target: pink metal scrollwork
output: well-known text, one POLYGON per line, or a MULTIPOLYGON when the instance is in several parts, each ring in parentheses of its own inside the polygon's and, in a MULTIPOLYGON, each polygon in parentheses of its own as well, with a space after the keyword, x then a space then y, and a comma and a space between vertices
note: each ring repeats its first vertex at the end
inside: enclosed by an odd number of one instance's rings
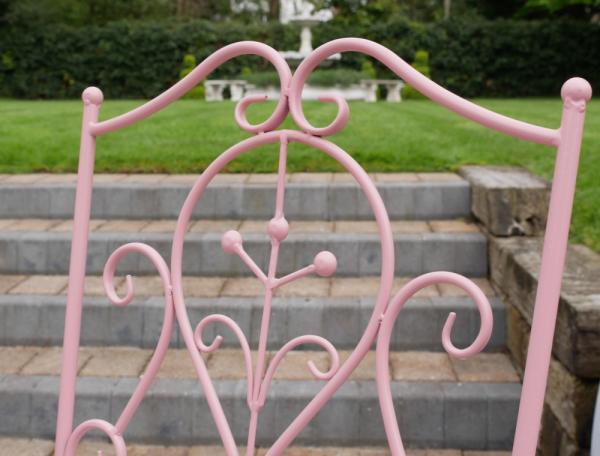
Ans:
POLYGON ((132 253, 138 253, 144 255, 151 261, 158 271, 163 283, 165 303, 165 309, 161 333, 157 345, 145 371, 131 398, 114 426, 106 421, 94 419, 83 422, 74 430, 67 441, 65 453, 69 455, 74 454, 80 440, 89 430, 96 429, 103 431, 111 440, 117 456, 126 456, 125 444, 122 435, 151 385, 168 350, 174 321, 174 314, 169 271, 168 267, 161 256, 150 246, 140 243, 130 243, 120 247, 111 254, 105 266, 103 277, 105 290, 111 302, 118 306, 127 306, 134 297, 134 288, 131 276, 126 276, 127 292, 125 298, 120 298, 117 294, 114 287, 114 278, 115 270, 122 257, 132 253))
POLYGON ((236 443, 201 354, 217 350, 223 338, 219 335, 207 345, 201 336, 207 325, 217 323, 225 326, 235 334, 243 353, 247 377, 247 404, 251 412, 247 440, 247 455, 253 454, 260 411, 264 405, 270 383, 280 362, 289 351, 303 344, 317 345, 329 354, 332 367, 326 372, 320 371, 312 361, 307 366, 316 379, 325 381, 323 387, 272 445, 267 455, 279 455, 284 451, 345 381, 377 340, 377 385, 386 433, 393 455, 404 456, 404 451, 391 396, 387 358, 393 325, 405 302, 421 288, 439 282, 460 286, 472 297, 480 313, 480 331, 468 348, 456 348, 450 338, 456 315, 451 312, 442 330, 442 345, 451 356, 470 357, 481 351, 489 340, 492 328, 492 312, 486 297, 470 280, 449 272, 434 272, 418 277, 407 284, 390 300, 394 268, 394 250, 391 226, 381 197, 367 174, 351 156, 331 142, 322 138, 339 132, 346 126, 350 114, 347 102, 335 94, 321 100, 335 103, 338 109, 335 119, 326 127, 314 127, 304 116, 301 99, 302 88, 309 75, 321 61, 338 52, 361 52, 379 60, 392 71, 431 99, 463 116, 487 127, 525 140, 558 147, 558 156, 540 282, 513 456, 533 456, 538 434, 567 238, 585 106, 591 95, 589 84, 579 78, 568 81, 563 88, 564 109, 561 129, 550 129, 515 120, 487 110, 453 94, 422 75, 388 49, 365 39, 345 38, 328 43, 318 48, 301 63, 293 76, 287 64, 275 50, 261 43, 241 42, 227 46, 211 55, 182 80, 159 96, 126 114, 99 122, 98 115, 103 98, 99 89, 89 88, 83 93, 84 109, 65 324, 64 350, 55 451, 57 456, 73 455, 81 438, 91 429, 101 430, 110 438, 118 456, 127 454, 122 436, 155 376, 168 348, 173 324, 176 319, 227 454, 238 455, 236 443), (133 280, 128 275, 126 296, 121 299, 115 292, 113 281, 116 266, 124 255, 134 253, 145 255, 152 261, 162 279, 165 292, 165 317, 156 350, 144 375, 115 425, 101 420, 89 420, 73 429, 76 372, 90 213, 96 136, 120 129, 146 118, 179 98, 225 61, 244 54, 260 55, 274 65, 281 81, 281 97, 268 119, 254 126, 246 119, 246 110, 251 104, 265 101, 263 96, 246 96, 235 106, 235 120, 242 129, 254 135, 230 148, 213 161, 197 179, 182 207, 173 237, 170 270, 157 252, 147 245, 134 243, 121 246, 109 258, 105 268, 104 281, 108 297, 116 305, 127 305, 134 296, 133 280), (337 261, 333 253, 326 251, 318 253, 311 264, 282 277, 277 276, 279 251, 289 232, 289 226, 284 214, 285 179, 288 145, 292 142, 303 143, 332 157, 354 178, 370 204, 379 230, 381 257, 380 287, 370 319, 353 352, 341 366, 337 351, 329 341, 317 335, 301 336, 288 341, 267 364, 266 352, 274 290, 309 274, 329 276, 335 273, 337 261), (194 330, 187 314, 182 280, 185 234, 195 205, 202 202, 202 194, 213 178, 238 156, 263 145, 278 143, 280 148, 274 217, 265 225, 271 246, 267 272, 263 271, 245 250, 241 234, 233 229, 224 233, 221 246, 226 254, 237 255, 264 286, 264 305, 255 361, 246 336, 237 324, 226 315, 217 314, 204 316, 194 330), (300 130, 276 130, 287 116, 288 110, 300 130))

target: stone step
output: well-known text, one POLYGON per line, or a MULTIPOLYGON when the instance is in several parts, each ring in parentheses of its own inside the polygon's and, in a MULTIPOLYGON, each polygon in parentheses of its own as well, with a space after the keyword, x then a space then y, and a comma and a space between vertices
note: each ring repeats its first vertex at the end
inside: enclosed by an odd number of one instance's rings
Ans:
MULTIPOLYGON (((127 445, 127 454, 133 456, 227 456, 221 446, 174 446, 138 445, 127 445)), ((289 456, 385 456, 389 454, 387 447, 304 447, 292 446, 283 454, 289 456)), ((54 442, 49 440, 35 439, 0 438, 0 445, 3 449, 5 456, 52 456, 54 442)), ((494 451, 463 451, 455 449, 407 449, 407 456, 510 456, 510 452, 494 451)), ((78 449, 77 456, 97 456, 97 451, 102 450, 104 456, 111 456, 115 454, 111 445, 106 442, 88 439, 82 441, 78 449)), ((266 448, 258 448, 253 456, 264 456, 267 450, 266 448)), ((245 454, 245 448, 240 448, 239 454, 245 454)))
MULTIPOLYGON (((290 233, 295 234, 333 233, 344 234, 375 234, 379 232, 375 221, 360 220, 314 221, 292 220, 289 224, 290 233)), ((140 219, 136 220, 120 219, 91 219, 90 224, 90 232, 156 233, 174 233, 176 226, 176 220, 157 219, 140 219)), ((392 232, 399 234, 442 233, 465 233, 480 232, 479 227, 470 220, 457 218, 446 220, 391 221, 392 232)), ((192 221, 187 228, 187 232, 197 233, 210 232, 223 232, 233 229, 237 230, 244 234, 267 233, 268 221, 247 219, 241 220, 229 219, 225 220, 210 220, 204 219, 192 221)), ((72 232, 73 221, 69 219, 11 218, 2 218, 0 222, 0 231, 25 231, 72 232)))
MULTIPOLYGON (((309 291, 324 291, 322 295, 285 294, 274 299, 268 343, 270 348, 278 348, 294 337, 306 334, 317 334, 326 338, 339 348, 353 348, 358 341, 371 316, 374 302, 374 295, 351 294, 358 286, 350 279, 333 279, 330 293, 317 280, 307 283, 309 291)), ((443 286, 441 295, 436 288, 426 289, 408 302, 397 320, 390 346, 396 350, 441 350, 441 330, 449 312, 458 314, 452 337, 456 346, 467 346, 474 340, 479 329, 479 313, 470 298, 460 295, 459 290, 443 286)), ((82 345, 125 345, 137 347, 154 347, 160 334, 164 312, 164 300, 160 295, 160 287, 153 296, 135 298, 126 308, 112 306, 104 296, 87 296, 84 301, 81 340, 82 345)), ((37 291, 31 286, 32 278, 41 278, 33 276, 14 286, 7 294, 0 295, 0 344, 62 345, 66 296, 62 295, 42 294, 24 294, 20 292, 37 291)), ((245 279, 207 279, 185 278, 186 282, 217 280, 225 284, 220 296, 215 286, 215 293, 209 297, 190 297, 185 299, 190 321, 195 326, 205 316, 221 312, 236 321, 253 346, 257 345, 263 305, 259 289, 250 297, 251 286, 244 290, 245 279), (240 297, 236 289, 247 293, 240 297), (233 285, 228 292, 228 283, 233 285)), ((505 345, 505 307, 499 298, 490 296, 494 317, 494 329, 487 350, 492 351, 502 350, 505 345)), ((238 346, 237 340, 230 331, 222 327, 208 326, 206 336, 210 338, 222 333, 224 346, 238 346)), ((184 343, 175 324, 171 346, 183 347, 184 343)), ((376 291, 376 284, 374 278, 365 278, 366 291, 376 291)), ((58 287, 66 286, 66 277, 40 277, 58 282, 58 287)), ((0 282, 9 277, 15 279, 19 276, 0 276, 0 282)), ((139 283, 137 288, 143 296, 143 287, 139 283)), ((485 289, 485 281, 476 279, 485 289)), ((92 278, 98 283, 100 278, 92 278)))
MULTIPOLYGON (((144 219, 150 216, 160 219, 175 219, 197 175, 95 175, 92 209, 93 218, 111 218, 144 219)), ((452 173, 376 174, 372 176, 386 205, 389 217, 393 219, 439 219, 470 216, 470 187, 467 181, 452 173)), ((318 174, 300 173, 287 176, 285 212, 289 219, 319 220, 372 219, 372 209, 350 175, 326 173, 318 174)), ((76 175, 0 175, 0 200, 3 206, 2 217, 9 218, 33 217, 54 218, 72 218, 76 175)), ((206 191, 196 209, 196 217, 219 219, 224 218, 242 219, 247 218, 270 219, 274 212, 276 174, 225 174, 216 177, 206 191)))
MULTIPOLYGON (((424 381, 474 383, 519 383, 519 377, 508 356, 504 353, 482 353, 475 357, 467 360, 452 358, 444 352, 414 351, 390 351, 390 370, 393 381, 424 381)), ((80 349, 78 375, 82 377, 111 378, 138 378, 143 374, 154 349, 119 346, 115 347, 86 346, 80 349)), ((13 346, 0 348, 0 375, 37 376, 60 376, 62 347, 13 346)), ((274 378, 281 380, 315 380, 305 364, 311 359, 323 373, 332 368, 328 352, 311 350, 293 350, 287 354, 278 368, 274 378)), ((206 362, 212 378, 216 380, 242 380, 246 378, 243 353, 240 349, 220 348, 215 352, 202 355, 206 362)), ((157 376, 160 379, 176 379, 181 380, 197 378, 187 349, 170 349, 157 376)), ((351 376, 350 380, 375 380, 375 351, 370 351, 351 376)), ((346 360, 352 350, 338 350, 340 361, 346 360)), ((277 350, 270 350, 267 357, 268 362, 277 350)), ((254 360, 257 352, 253 351, 254 360)))
MULTIPOLYGON (((511 446, 520 391, 517 374, 506 356, 499 354, 483 355, 468 361, 451 361, 444 355, 433 353, 393 353, 390 361, 394 378, 391 383, 404 438, 408 446, 424 447, 507 450, 511 446)), ((218 437, 198 383, 190 369, 189 355, 184 349, 170 352, 161 371, 125 434, 130 443, 154 443, 163 445, 204 444, 216 442, 218 437)), ((59 350, 30 348, 43 351, 35 354, 14 373, 2 374, 0 380, 0 410, 12 419, 0 419, 0 435, 50 439, 54 431, 58 384, 57 368, 60 362, 59 350)), ((359 367, 356 375, 341 388, 297 440, 296 444, 319 445, 385 445, 386 440, 381 421, 375 384, 372 378, 374 356, 372 351, 359 367)), ((132 349, 97 349, 82 350, 76 418, 78 422, 91 417, 115 420, 135 387, 150 351, 134 350, 145 355, 127 356, 132 349)), ((288 354, 278 369, 277 378, 273 380, 260 418, 258 445, 269 445, 301 409, 322 387, 322 382, 306 379, 306 360, 313 358, 326 369, 328 360, 320 353, 300 351, 288 354)), ((237 441, 242 442, 245 438, 248 414, 245 381, 240 376, 241 354, 238 350, 222 350, 220 354, 206 355, 208 367, 237 441)), ((15 365, 16 350, 27 351, 28 347, 12 348, 6 356, 15 365)))
MULTIPOLYGON (((478 231, 442 232, 405 232, 397 230, 394 236, 396 257, 395 274, 403 276, 410 276, 436 270, 447 270, 471 276, 487 276, 487 242, 485 236, 478 231)), ((380 242, 378 234, 366 231, 358 233, 338 231, 332 232, 292 232, 282 245, 278 269, 280 274, 290 273, 311 264, 316 254, 323 250, 329 250, 335 254, 338 261, 336 276, 377 275, 380 269, 380 242)), ((14 229, 0 228, 0 273, 47 274, 65 274, 68 270, 71 235, 69 231, 52 230, 45 226, 14 229)), ((250 271, 237 256, 225 254, 222 249, 221 242, 224 230, 213 228, 213 230, 187 233, 183 269, 187 274, 211 276, 226 275, 250 275, 250 271)), ((121 245, 130 242, 145 242, 156 248, 167 262, 170 256, 172 233, 158 232, 126 232, 113 230, 111 226, 91 232, 89 245, 87 271, 92 274, 101 274, 108 255, 121 245)), ((244 231, 243 236, 245 249, 259 266, 265 269, 270 252, 270 241, 265 233, 244 231)), ((130 255, 121 261, 120 270, 135 274, 154 274, 154 267, 149 261, 136 255, 130 255)))

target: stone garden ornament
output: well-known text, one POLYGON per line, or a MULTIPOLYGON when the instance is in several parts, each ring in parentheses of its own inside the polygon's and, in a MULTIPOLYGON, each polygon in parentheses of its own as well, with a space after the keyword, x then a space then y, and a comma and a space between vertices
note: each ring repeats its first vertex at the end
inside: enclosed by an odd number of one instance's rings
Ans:
POLYGON ((391 292, 394 269, 394 243, 389 219, 381 197, 366 172, 351 156, 326 138, 343 130, 349 120, 349 106, 340 96, 332 95, 321 100, 337 104, 337 115, 329 125, 321 127, 312 126, 303 113, 301 93, 308 76, 320 62, 337 53, 360 52, 378 60, 406 82, 437 103, 483 126, 524 140, 557 148, 555 170, 536 301, 513 450, 513 456, 534 456, 539 432, 568 236, 586 105, 591 96, 591 86, 581 78, 569 79, 562 87, 563 111, 559 129, 545 128, 516 120, 488 110, 455 95, 424 76, 387 48, 365 39, 344 38, 321 45, 302 61, 293 75, 282 55, 269 46, 256 42, 240 42, 226 46, 211 55, 182 80, 152 100, 125 114, 102 121, 98 120, 103 97, 99 89, 91 87, 83 92, 83 116, 64 336, 64 346, 56 437, 56 456, 74 455, 79 442, 89 430, 100 430, 109 437, 118 456, 126 455, 124 433, 154 379, 167 351, 174 324, 178 324, 226 453, 237 456, 239 442, 235 442, 226 416, 201 354, 218 350, 222 337, 206 341, 202 333, 208 324, 220 323, 235 334, 244 353, 247 379, 247 402, 250 412, 247 440, 247 455, 253 454, 260 413, 278 365, 287 352, 303 344, 318 345, 331 356, 331 368, 325 373, 310 361, 307 368, 325 385, 268 449, 268 455, 280 455, 293 441, 347 379, 375 342, 376 346, 376 382, 383 421, 392 455, 401 456, 405 454, 390 387, 388 361, 390 339, 395 321, 407 300, 421 289, 435 283, 448 283, 464 288, 479 309, 480 327, 476 339, 466 348, 455 347, 452 342, 452 329, 457 315, 450 313, 442 329, 442 345, 451 356, 463 358, 474 356, 486 346, 492 331, 492 311, 485 295, 472 281, 451 272, 431 272, 412 279, 392 298, 391 292), (181 208, 173 238, 170 265, 150 246, 140 243, 128 243, 115 250, 108 259, 102 275, 108 299, 116 306, 127 306, 134 296, 134 280, 128 275, 126 296, 118 297, 113 281, 116 267, 125 255, 141 254, 153 263, 164 284, 164 321, 156 349, 134 393, 115 423, 93 418, 73 428, 75 392, 91 204, 96 138, 143 120, 180 98, 220 65, 236 56, 256 54, 270 61, 279 75, 282 94, 269 118, 262 123, 252 124, 245 118, 248 105, 266 100, 265 96, 253 95, 240 99, 235 109, 235 121, 252 136, 231 147, 214 160, 198 178, 181 208), (280 248, 289 232, 284 207, 286 161, 290 142, 303 143, 335 159, 354 178, 369 202, 379 229, 381 256, 380 288, 370 319, 351 356, 341 364, 337 351, 329 341, 317 335, 307 335, 291 339, 266 363, 266 347, 270 324, 272 297, 275 289, 308 275, 330 276, 336 272, 337 260, 333 253, 324 250, 317 254, 311 264, 285 276, 278 276, 277 269, 280 248), (213 177, 238 156, 266 144, 279 144, 278 179, 274 193, 275 212, 265 228, 272 242, 268 270, 263 271, 246 251, 241 234, 234 230, 223 233, 222 246, 225 253, 239 257, 264 286, 264 306, 256 357, 253 361, 247 337, 236 323, 226 315, 207 315, 194 327, 187 314, 182 278, 182 262, 186 229, 196 203, 202 204, 202 194, 213 177), (289 113, 299 130, 277 129, 289 113))

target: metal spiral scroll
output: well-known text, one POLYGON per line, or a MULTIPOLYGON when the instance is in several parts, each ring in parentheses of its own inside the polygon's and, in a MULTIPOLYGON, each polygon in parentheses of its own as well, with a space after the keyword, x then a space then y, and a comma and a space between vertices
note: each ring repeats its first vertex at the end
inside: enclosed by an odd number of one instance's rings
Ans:
POLYGON ((127 291, 125 297, 121 298, 117 295, 114 284, 114 277, 116 268, 123 257, 132 253, 138 253, 148 258, 156 268, 163 283, 165 303, 165 309, 162 328, 157 345, 141 379, 115 425, 102 420, 94 419, 86 421, 77 426, 67 441, 66 455, 74 455, 80 441, 87 432, 94 429, 100 430, 106 434, 110 439, 116 452, 116 456, 125 456, 127 452, 122 435, 130 422, 154 379, 163 361, 168 349, 173 328, 174 314, 170 274, 167 264, 156 250, 144 243, 128 243, 116 249, 109 257, 104 268, 103 281, 105 291, 110 301, 115 305, 123 307, 128 305, 135 296, 133 281, 130 275, 126 276, 127 291))
POLYGON ((442 334, 442 344, 447 353, 451 356, 463 359, 470 358, 483 350, 491 337, 493 325, 493 316, 490 304, 486 296, 475 283, 461 275, 443 271, 438 271, 422 275, 408 282, 391 300, 386 312, 381 318, 381 327, 377 338, 376 359, 376 377, 379 401, 389 446, 394 456, 405 456, 405 451, 403 446, 394 406, 390 383, 389 360, 389 347, 394 325, 400 312, 407 301, 423 288, 440 283, 450 284, 462 288, 472 298, 478 309, 480 317, 480 326, 478 334, 473 342, 467 347, 462 349, 455 347, 451 340, 451 335, 456 316, 454 312, 450 313, 443 327, 442 334))

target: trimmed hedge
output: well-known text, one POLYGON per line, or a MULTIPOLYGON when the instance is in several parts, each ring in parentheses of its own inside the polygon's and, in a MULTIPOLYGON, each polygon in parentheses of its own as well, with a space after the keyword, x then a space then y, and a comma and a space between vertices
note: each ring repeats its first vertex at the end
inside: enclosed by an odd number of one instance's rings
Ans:
MULTIPOLYGON (((140 23, 117 22, 100 27, 75 28, 60 26, 22 30, 0 29, 0 96, 24 98, 77 98, 88 85, 100 86, 108 98, 148 98, 156 95, 177 81, 185 54, 194 54, 198 63, 215 50, 231 42, 250 39, 262 41, 279 49, 297 49, 299 32, 297 28, 276 23, 258 24, 243 24, 228 22, 192 21, 194 22, 140 23)), ((585 77, 596 87, 600 81, 600 25, 577 22, 545 21, 467 21, 453 20, 427 25, 410 23, 402 18, 392 17, 388 22, 350 28, 333 20, 314 29, 314 44, 345 36, 360 36, 377 41, 411 62, 418 48, 429 51, 431 75, 435 81, 464 96, 532 96, 557 95, 563 81, 574 75, 585 77)), ((246 67, 256 72, 273 70, 267 62, 256 57, 241 57, 225 64, 216 71, 215 77, 236 77, 246 67)), ((339 66, 361 72, 367 58, 358 54, 345 54, 339 66)), ((389 71, 376 61, 374 67, 380 77, 389 77, 389 71)))
MULTIPOLYGON (((339 86, 340 87, 347 87, 353 84, 359 84, 361 80, 373 78, 370 73, 344 68, 330 69, 325 70, 317 69, 310 74, 308 82, 316 86, 329 87, 339 86)), ((236 79, 244 79, 258 87, 279 86, 279 77, 276 71, 266 71, 249 74, 245 77, 242 72, 236 79)))

